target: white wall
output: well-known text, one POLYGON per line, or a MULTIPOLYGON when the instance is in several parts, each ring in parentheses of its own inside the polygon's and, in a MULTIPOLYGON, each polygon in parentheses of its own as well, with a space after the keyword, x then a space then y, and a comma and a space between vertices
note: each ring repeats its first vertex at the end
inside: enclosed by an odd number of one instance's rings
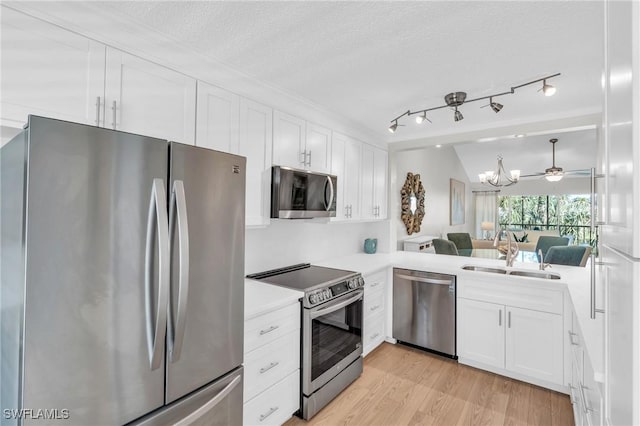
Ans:
POLYGON ((392 166, 391 198, 389 215, 398 241, 398 249, 402 249, 400 241, 420 235, 445 236, 449 232, 474 232, 474 215, 473 200, 470 183, 453 147, 449 146, 444 146, 440 148, 430 147, 413 150, 395 152, 392 166), (399 194, 406 178, 407 172, 419 173, 425 190, 425 216, 422 222, 420 233, 409 236, 403 223, 400 218, 400 211, 399 194), (465 221, 464 225, 450 226, 449 205, 450 178, 464 182, 466 194, 465 201, 465 221))
POLYGON ((247 229, 245 240, 245 270, 247 274, 305 262, 313 263, 330 258, 364 252, 364 239, 369 238, 378 238, 377 252, 383 252, 388 251, 389 243, 389 220, 384 221, 361 223, 326 223, 326 221, 306 220, 272 220, 271 225, 265 228, 257 229, 247 229))

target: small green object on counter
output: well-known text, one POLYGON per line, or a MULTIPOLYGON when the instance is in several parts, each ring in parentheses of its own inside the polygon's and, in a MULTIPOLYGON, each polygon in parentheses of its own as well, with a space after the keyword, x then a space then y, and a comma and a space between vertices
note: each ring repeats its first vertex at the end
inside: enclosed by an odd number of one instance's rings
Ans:
POLYGON ((373 254, 376 253, 377 247, 377 239, 373 239, 367 238, 364 243, 364 249, 365 253, 369 254, 373 254))

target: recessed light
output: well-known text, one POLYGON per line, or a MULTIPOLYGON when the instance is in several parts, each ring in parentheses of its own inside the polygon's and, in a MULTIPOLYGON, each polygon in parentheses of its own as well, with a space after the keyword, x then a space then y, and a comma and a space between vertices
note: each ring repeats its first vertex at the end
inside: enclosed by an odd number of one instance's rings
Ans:
POLYGON ((524 134, 515 134, 514 137, 517 138, 521 138, 525 136, 524 134))
POLYGON ((439 148, 443 145, 438 144, 437 146, 436 144, 436 148, 439 148))

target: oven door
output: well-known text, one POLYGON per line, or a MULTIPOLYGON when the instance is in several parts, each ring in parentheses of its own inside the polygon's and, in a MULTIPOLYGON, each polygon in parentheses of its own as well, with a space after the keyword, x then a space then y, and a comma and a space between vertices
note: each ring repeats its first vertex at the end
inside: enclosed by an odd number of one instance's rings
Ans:
POLYGON ((362 354, 363 292, 362 288, 314 308, 304 309, 303 322, 302 373, 302 388, 304 394, 308 396, 328 382, 362 354))

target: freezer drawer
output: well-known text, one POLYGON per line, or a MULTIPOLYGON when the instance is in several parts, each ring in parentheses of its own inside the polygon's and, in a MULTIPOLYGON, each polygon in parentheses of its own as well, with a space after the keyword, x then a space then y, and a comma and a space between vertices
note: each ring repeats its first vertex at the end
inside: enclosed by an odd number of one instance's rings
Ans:
POLYGON ((191 394, 172 404, 130 424, 128 426, 156 426, 173 425, 188 426, 241 425, 243 418, 243 368, 240 367, 232 372, 213 383, 191 394))
POLYGON ((393 295, 393 337, 401 342, 407 343, 454 357, 456 356, 456 276, 394 268, 393 295))

